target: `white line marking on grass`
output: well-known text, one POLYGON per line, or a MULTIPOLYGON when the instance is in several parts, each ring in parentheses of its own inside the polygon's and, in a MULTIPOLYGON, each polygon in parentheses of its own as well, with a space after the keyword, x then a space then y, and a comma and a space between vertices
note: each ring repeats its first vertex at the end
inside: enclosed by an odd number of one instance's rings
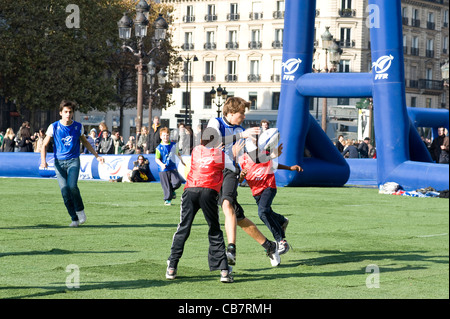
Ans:
POLYGON ((422 238, 435 237, 440 236, 444 236, 448 235, 448 233, 442 233, 444 234, 439 234, 425 235, 421 235, 415 237, 422 238))

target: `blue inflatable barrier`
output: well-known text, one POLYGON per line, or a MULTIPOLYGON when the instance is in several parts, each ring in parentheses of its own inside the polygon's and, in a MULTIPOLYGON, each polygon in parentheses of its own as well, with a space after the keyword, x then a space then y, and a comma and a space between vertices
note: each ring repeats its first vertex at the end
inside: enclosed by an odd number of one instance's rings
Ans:
POLYGON ((305 171, 298 175, 283 171, 277 171, 277 180, 280 186, 342 186, 351 180, 364 180, 375 173, 378 186, 387 182, 395 182, 401 185, 405 190, 430 187, 440 190, 449 189, 449 165, 431 163, 431 158, 416 129, 419 120, 424 122, 429 117, 436 126, 436 118, 444 117, 448 126, 448 112, 445 116, 439 111, 408 111, 406 106, 401 0, 370 0, 368 23, 372 23, 370 32, 371 36, 372 72, 365 74, 357 73, 312 74, 312 66, 316 0, 285 0, 285 40, 283 50, 282 79, 280 101, 277 124, 284 149, 279 161, 288 165, 301 164, 305 171), (375 133, 378 159, 365 168, 363 162, 345 161, 309 113, 309 97, 373 97, 375 133), (304 158, 305 147, 311 152, 313 158, 304 158))

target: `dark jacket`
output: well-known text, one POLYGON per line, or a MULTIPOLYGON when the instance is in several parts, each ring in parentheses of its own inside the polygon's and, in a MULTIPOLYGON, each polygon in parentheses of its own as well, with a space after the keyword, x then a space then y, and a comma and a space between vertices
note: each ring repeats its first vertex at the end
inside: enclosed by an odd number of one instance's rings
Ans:
POLYGON ((160 133, 161 125, 160 125, 155 129, 153 125, 152 126, 149 131, 148 137, 148 141, 147 146, 150 154, 154 154, 157 146, 161 143, 160 133))

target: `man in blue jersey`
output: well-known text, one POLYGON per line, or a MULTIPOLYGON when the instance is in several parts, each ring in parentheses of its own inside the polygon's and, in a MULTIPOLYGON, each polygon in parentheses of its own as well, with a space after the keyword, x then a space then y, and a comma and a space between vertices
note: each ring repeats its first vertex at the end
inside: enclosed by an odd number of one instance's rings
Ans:
POLYGON ((256 127, 245 130, 241 125, 245 118, 245 110, 250 107, 250 103, 239 97, 230 97, 225 103, 223 109, 223 117, 213 118, 209 121, 208 126, 216 129, 220 134, 224 146, 225 156, 225 168, 223 174, 223 182, 220 194, 220 203, 225 216, 225 228, 228 242, 227 253, 228 263, 234 265, 236 261, 236 229, 238 225, 249 235, 265 248, 267 254, 270 259, 272 266, 278 266, 280 263, 277 244, 268 240, 259 230, 253 222, 244 216, 244 211, 237 201, 237 191, 240 172, 237 159, 233 154, 232 149, 234 144, 241 139, 254 138, 260 133, 260 129, 256 127))
POLYGON ((76 106, 75 102, 63 100, 60 105, 59 109, 61 120, 55 122, 49 125, 46 134, 41 152, 41 168, 48 168, 46 160, 47 148, 51 138, 53 138, 54 146, 54 155, 56 176, 59 184, 64 202, 72 221, 69 227, 77 227, 86 221, 86 216, 84 210, 84 206, 77 183, 79 174, 80 164, 80 142, 93 154, 100 163, 104 163, 104 159, 98 156, 96 152, 83 134, 84 130, 82 124, 73 120, 74 111, 76 106))

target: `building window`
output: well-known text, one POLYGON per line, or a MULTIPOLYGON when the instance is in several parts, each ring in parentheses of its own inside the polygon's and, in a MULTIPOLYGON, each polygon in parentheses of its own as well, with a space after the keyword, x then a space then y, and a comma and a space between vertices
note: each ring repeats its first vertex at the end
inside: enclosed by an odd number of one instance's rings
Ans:
POLYGON ((411 55, 413 55, 418 56, 419 54, 419 37, 413 37, 412 40, 411 55))
POLYGON ((192 32, 185 32, 185 40, 183 46, 182 44, 182 49, 186 51, 195 49, 194 48, 194 45, 192 41, 192 32))
POLYGON ((275 29, 275 39, 273 43, 272 42, 272 47, 276 49, 282 48, 283 46, 283 41, 284 29, 275 29))
POLYGON ((237 39, 238 39, 237 30, 230 30, 228 33, 228 41, 226 44, 226 48, 230 50, 238 49, 239 47, 237 39))
POLYGON ((433 58, 434 56, 434 40, 432 39, 427 39, 427 46, 426 53, 426 57, 433 58))
POLYGON ((433 12, 429 12, 428 14, 427 25, 427 29, 433 30, 435 29, 435 25, 434 14, 433 12))
POLYGON ((354 46, 352 41, 351 38, 351 28, 341 28, 340 31, 340 46, 343 47, 348 48, 354 46))
POLYGON ((420 14, 418 9, 413 9, 412 19, 412 23, 411 25, 415 27, 420 27, 420 14))
POLYGON ((443 16, 443 27, 448 27, 449 25, 449 10, 445 10, 443 16))
POLYGON ((443 52, 444 54, 448 54, 448 43, 449 39, 448 37, 444 37, 443 40, 443 52))
POLYGON ((215 81, 214 68, 214 62, 212 61, 206 61, 205 64, 205 69, 204 82, 213 82, 215 81))
POLYGON ((207 31, 206 34, 206 42, 204 46, 205 50, 212 50, 216 49, 215 36, 215 32, 213 31, 207 31))
POLYGON ((210 92, 204 92, 204 109, 212 109, 212 101, 210 92))
POLYGON ((236 3, 231 3, 230 6, 230 12, 227 16, 227 20, 232 21, 236 21, 240 19, 240 16, 238 12, 238 4, 236 3))
POLYGON ((252 3, 252 11, 249 16, 251 20, 259 20, 263 18, 263 10, 262 3, 259 1, 252 3))
POLYGON ((280 92, 273 92, 272 97, 272 110, 278 110, 279 108, 280 96, 280 92))
POLYGON ((257 60, 251 60, 250 63, 250 73, 248 77, 248 81, 251 82, 258 82, 262 79, 261 78, 259 71, 259 61, 257 60))
POLYGON ((350 60, 341 60, 339 66, 339 72, 343 73, 347 73, 350 72, 350 60))
POLYGON ((411 99, 410 106, 413 107, 417 107, 417 98, 415 97, 411 97, 411 99))
POLYGON ((273 63, 273 68, 272 79, 271 77, 272 82, 281 82, 281 71, 282 69, 281 64, 282 64, 281 60, 274 60, 273 63))
POLYGON ((225 81, 230 82, 236 82, 237 80, 237 74, 236 76, 237 70, 237 63, 235 60, 231 60, 227 62, 228 66, 228 73, 225 77, 225 81))
POLYGON ((183 22, 188 23, 195 22, 195 18, 194 14, 193 7, 192 5, 188 5, 186 8, 186 14, 183 18, 183 22))
POLYGON ((260 49, 262 45, 260 38, 260 30, 256 29, 258 30, 251 30, 251 40, 249 43, 249 48, 252 49, 260 49))
POLYGON ((276 11, 273 12, 273 18, 276 19, 282 19, 284 18, 285 6, 285 1, 277 1, 276 4, 276 11))
POLYGON ((255 92, 249 92, 249 100, 251 104, 250 106, 250 110, 256 110, 257 108, 257 93, 255 92))
POLYGON ((215 12, 215 6, 214 4, 210 4, 208 5, 207 6, 207 13, 205 17, 205 21, 210 22, 217 21, 217 16, 215 12))

